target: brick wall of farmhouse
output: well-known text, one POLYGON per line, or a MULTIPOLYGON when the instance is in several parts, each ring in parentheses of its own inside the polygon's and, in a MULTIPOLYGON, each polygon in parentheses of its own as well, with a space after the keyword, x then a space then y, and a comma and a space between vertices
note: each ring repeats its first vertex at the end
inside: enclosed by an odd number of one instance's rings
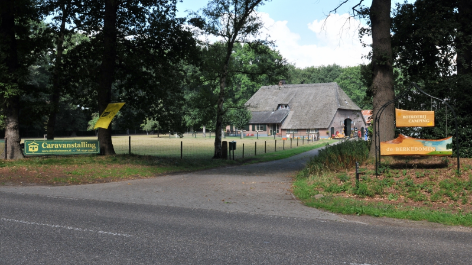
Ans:
POLYGON ((365 129, 366 125, 361 112, 362 111, 346 110, 339 109, 336 114, 333 120, 328 129, 331 133, 331 127, 334 127, 334 132, 338 131, 339 133, 343 133, 344 125, 344 120, 348 118, 352 120, 351 123, 351 128, 353 131, 356 127, 359 131, 363 126, 365 129))

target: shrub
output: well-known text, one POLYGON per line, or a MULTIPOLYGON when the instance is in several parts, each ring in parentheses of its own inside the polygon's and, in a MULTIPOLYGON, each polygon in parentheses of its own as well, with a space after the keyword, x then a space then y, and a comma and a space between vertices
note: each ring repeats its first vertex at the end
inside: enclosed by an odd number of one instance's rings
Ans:
POLYGON ((320 151, 318 155, 314 157, 308 162, 307 167, 308 171, 308 175, 317 175, 325 171, 332 171, 355 166, 355 162, 363 162, 368 158, 369 148, 367 141, 357 140, 352 141, 345 141, 335 145, 330 146, 320 151))

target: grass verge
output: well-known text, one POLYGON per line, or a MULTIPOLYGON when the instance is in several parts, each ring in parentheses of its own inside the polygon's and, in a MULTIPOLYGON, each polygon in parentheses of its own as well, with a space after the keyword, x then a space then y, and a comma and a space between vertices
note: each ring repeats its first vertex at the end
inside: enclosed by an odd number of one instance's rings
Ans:
POLYGON ((472 213, 468 212, 449 210, 447 207, 442 209, 432 209, 428 207, 415 207, 402 204, 392 204, 380 202, 368 201, 363 201, 356 198, 348 198, 337 196, 332 194, 328 194, 324 197, 317 199, 314 196, 319 192, 313 192, 312 187, 308 186, 305 180, 297 180, 294 184, 294 195, 301 200, 308 206, 326 210, 336 213, 347 214, 366 215, 378 217, 386 217, 419 221, 424 220, 449 225, 459 225, 472 227, 472 213))
POLYGON ((341 142, 335 149, 320 152, 320 156, 310 162, 304 170, 299 173, 293 185, 293 194, 308 206, 327 210, 338 213, 364 215, 414 220, 425 220, 450 225, 472 226, 472 159, 461 159, 461 174, 457 173, 455 160, 443 157, 409 157, 383 158, 379 176, 375 175, 375 162, 369 160, 358 150, 354 153, 341 142), (360 162, 363 173, 357 183, 355 176, 355 166, 340 168, 337 164, 349 164, 353 157, 360 162))

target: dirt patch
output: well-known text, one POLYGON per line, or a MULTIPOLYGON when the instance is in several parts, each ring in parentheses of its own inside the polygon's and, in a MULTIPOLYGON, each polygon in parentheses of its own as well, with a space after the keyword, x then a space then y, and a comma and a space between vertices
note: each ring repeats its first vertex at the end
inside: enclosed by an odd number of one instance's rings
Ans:
MULTIPOLYGON (((383 189, 375 195, 364 195, 354 194, 348 191, 338 193, 338 196, 353 198, 367 202, 379 202, 393 205, 397 208, 417 207, 428 208, 434 210, 445 210, 449 212, 455 212, 472 213, 472 159, 466 158, 460 159, 460 175, 457 171, 457 159, 448 157, 389 157, 382 160, 379 176, 375 175, 375 164, 371 162, 362 164, 360 168, 363 173, 360 178, 360 183, 363 183, 367 189, 376 190, 383 189)), ((355 179, 355 167, 338 173, 337 176, 345 173, 351 180, 355 179)), ((341 177, 338 177, 337 182, 340 186, 346 183, 341 177)), ((355 181, 351 181, 354 185, 355 181)))
POLYGON ((142 175, 138 174, 132 174, 133 171, 142 171, 143 166, 131 165, 118 165, 108 166, 93 164, 95 165, 60 165, 33 167, 31 166, 17 166, 0 168, 0 184, 3 185, 62 185, 100 183, 136 179, 147 177, 149 174, 142 175))

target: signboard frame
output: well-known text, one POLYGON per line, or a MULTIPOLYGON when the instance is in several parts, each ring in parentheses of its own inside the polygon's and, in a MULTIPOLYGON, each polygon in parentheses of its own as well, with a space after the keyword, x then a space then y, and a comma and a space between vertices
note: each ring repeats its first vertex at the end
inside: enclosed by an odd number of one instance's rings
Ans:
POLYGON ((447 100, 445 100, 432 96, 420 89, 416 83, 412 82, 408 88, 402 93, 393 99, 389 101, 380 107, 375 114, 374 121, 374 144, 375 148, 376 174, 378 177, 379 173, 379 169, 381 161, 380 136, 380 118, 385 110, 389 105, 394 103, 405 96, 414 89, 416 94, 421 93, 433 99, 440 101, 452 111, 454 117, 455 129, 455 145, 457 160, 457 172, 460 173, 460 156, 458 150, 460 150, 460 144, 458 134, 457 118, 453 107, 448 104, 447 100))
POLYGON ((57 155, 73 155, 96 154, 100 154, 100 145, 98 140, 24 140, 24 152, 25 156, 57 155))

